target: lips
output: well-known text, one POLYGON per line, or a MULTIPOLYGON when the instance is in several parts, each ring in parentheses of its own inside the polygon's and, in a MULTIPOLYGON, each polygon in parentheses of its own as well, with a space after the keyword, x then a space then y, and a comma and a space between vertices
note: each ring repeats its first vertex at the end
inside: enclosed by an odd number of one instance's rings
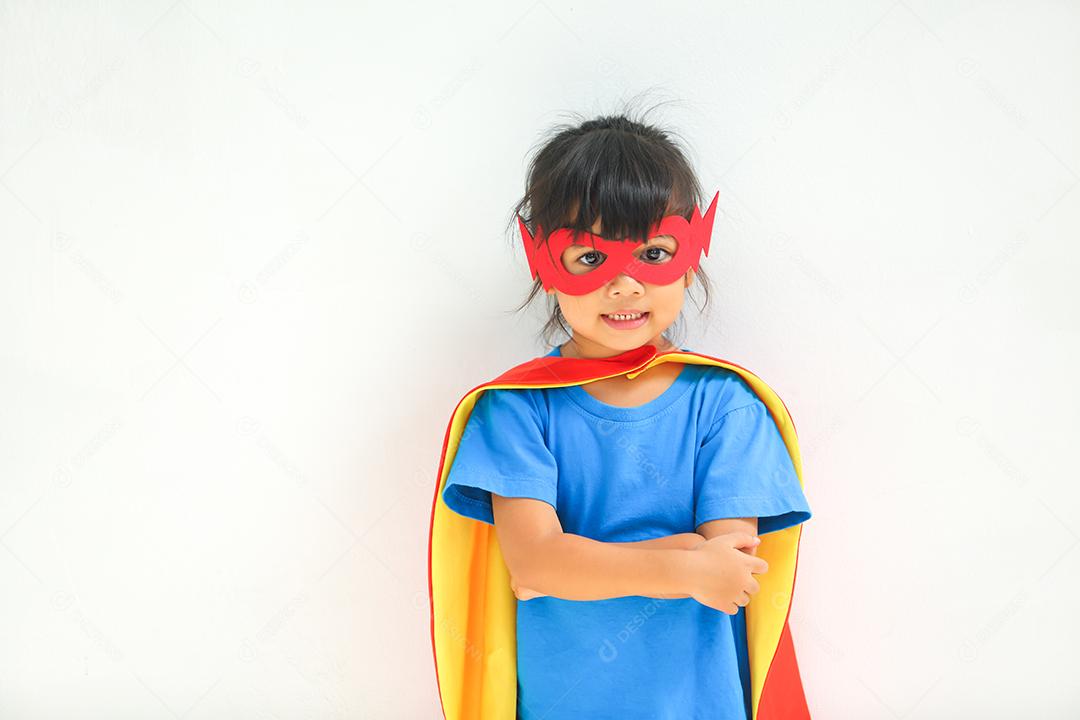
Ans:
POLYGON ((620 320, 607 314, 601 316, 604 321, 610 328, 618 330, 632 330, 643 326, 649 321, 650 315, 649 311, 644 311, 638 317, 631 319, 626 319, 620 320))

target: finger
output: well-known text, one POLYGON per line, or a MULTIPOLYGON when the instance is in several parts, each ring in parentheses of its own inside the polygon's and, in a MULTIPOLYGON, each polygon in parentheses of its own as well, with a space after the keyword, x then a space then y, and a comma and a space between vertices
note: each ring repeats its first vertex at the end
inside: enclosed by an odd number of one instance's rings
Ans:
POLYGON ((741 548, 755 546, 760 542, 760 538, 748 533, 732 533, 731 536, 733 543, 733 547, 741 548))

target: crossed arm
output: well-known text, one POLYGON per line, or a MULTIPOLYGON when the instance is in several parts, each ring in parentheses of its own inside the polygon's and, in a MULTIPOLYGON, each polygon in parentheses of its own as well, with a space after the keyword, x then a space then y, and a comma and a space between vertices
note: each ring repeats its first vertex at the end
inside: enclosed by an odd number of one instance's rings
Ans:
POLYGON ((548 503, 530 498, 510 498, 492 494, 493 513, 498 540, 511 575, 511 583, 517 597, 524 600, 544 595, 573 600, 592 600, 635 595, 672 599, 690 597, 689 588, 694 566, 689 555, 697 545, 720 534, 739 531, 757 534, 757 518, 738 518, 714 520, 701 524, 695 533, 682 533, 640 541, 607 543, 563 531, 554 509, 548 503))

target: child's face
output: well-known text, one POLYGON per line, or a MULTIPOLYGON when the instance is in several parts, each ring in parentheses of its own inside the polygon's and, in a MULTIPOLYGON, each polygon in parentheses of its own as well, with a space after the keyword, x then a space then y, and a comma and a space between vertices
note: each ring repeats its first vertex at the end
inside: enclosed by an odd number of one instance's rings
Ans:
MULTIPOLYGON (((662 349, 668 344, 660 335, 675 322, 683 306, 686 290, 693 281, 694 271, 691 267, 678 281, 665 285, 644 284, 624 273, 620 273, 603 286, 585 295, 570 295, 551 287, 546 293, 555 295, 563 315, 573 331, 575 343, 590 356, 617 354, 651 343, 662 349), (604 319, 606 315, 627 310, 647 312, 643 319, 629 323, 614 323, 604 319)), ((659 236, 637 245, 633 255, 643 262, 658 264, 669 261, 677 249, 675 239, 669 236, 659 236)), ((586 273, 605 259, 589 246, 569 245, 561 258, 566 270, 576 274, 586 273)), ((595 234, 601 233, 601 220, 597 219, 591 230, 595 234)))

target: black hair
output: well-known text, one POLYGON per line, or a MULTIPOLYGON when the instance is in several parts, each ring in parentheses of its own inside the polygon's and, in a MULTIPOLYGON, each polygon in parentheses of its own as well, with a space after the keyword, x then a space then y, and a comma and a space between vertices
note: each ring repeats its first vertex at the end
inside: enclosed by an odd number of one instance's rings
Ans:
MULTIPOLYGON (((648 230, 665 215, 678 214, 689 220, 696 205, 703 215, 707 209, 699 181, 673 131, 644 122, 645 112, 636 118, 630 110, 619 114, 598 116, 587 120, 575 114, 576 121, 551 127, 528 165, 524 195, 516 204, 508 226, 515 249, 522 250, 517 215, 534 236, 538 226, 547 232, 564 227, 587 232, 600 217, 602 237, 637 242, 647 239, 648 230)), ((555 295, 548 295, 549 317, 541 332, 543 340, 554 347, 554 334, 559 330, 571 337, 555 295)), ((708 305, 710 287, 705 271, 699 268, 694 274, 705 295, 700 311, 708 305)), ((544 289, 541 280, 536 278, 528 296, 514 311, 521 311, 544 289)), ((673 334, 682 335, 680 311, 673 334)), ((666 336, 667 340, 680 347, 683 340, 666 336)))

